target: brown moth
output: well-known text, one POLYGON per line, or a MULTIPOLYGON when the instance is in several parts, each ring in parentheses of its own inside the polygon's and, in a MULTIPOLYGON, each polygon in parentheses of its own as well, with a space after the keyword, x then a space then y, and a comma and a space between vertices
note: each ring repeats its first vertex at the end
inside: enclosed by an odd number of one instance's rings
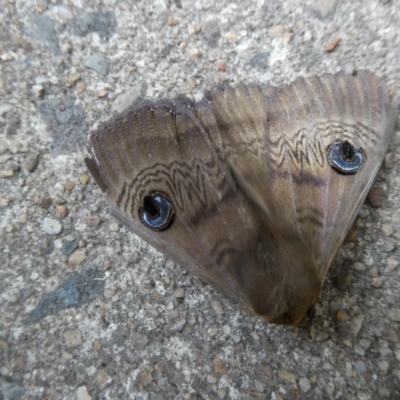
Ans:
POLYGON ((90 157, 85 159, 88 169, 106 196, 115 217, 143 239, 233 300, 273 323, 297 325, 311 317, 325 277, 368 192, 380 166, 394 130, 397 108, 396 103, 381 80, 369 71, 360 71, 354 76, 345 73, 301 78, 281 87, 240 85, 234 88, 224 84, 209 94, 197 105, 182 97, 174 102, 163 100, 125 111, 92 133, 87 144, 90 157))

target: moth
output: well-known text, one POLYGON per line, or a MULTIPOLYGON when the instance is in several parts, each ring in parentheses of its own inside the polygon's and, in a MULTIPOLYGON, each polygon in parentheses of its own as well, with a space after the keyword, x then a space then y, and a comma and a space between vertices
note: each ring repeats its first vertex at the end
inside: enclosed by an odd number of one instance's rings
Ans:
POLYGON ((205 94, 204 99, 196 104, 183 96, 173 101, 163 100, 128 109, 93 132, 88 139, 88 157, 84 160, 91 174, 106 197, 114 216, 140 237, 231 299, 271 323, 295 325, 303 324, 312 317, 325 277, 363 202, 378 171, 394 131, 397 108, 396 101, 381 80, 371 72, 361 71, 354 75, 344 73, 300 78, 289 84, 279 87, 241 84, 235 87, 224 84, 205 94))

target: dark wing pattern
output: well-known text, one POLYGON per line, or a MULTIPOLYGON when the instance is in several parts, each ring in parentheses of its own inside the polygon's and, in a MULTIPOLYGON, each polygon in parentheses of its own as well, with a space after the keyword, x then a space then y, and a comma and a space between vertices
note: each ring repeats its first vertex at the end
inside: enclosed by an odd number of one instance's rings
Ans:
POLYGON ((396 105, 382 82, 375 75, 363 70, 355 77, 343 73, 298 79, 291 84, 277 88, 239 85, 235 88, 225 85, 208 94, 205 100, 198 104, 182 99, 174 103, 162 101, 125 112, 94 132, 89 138, 87 166, 107 198, 116 217, 139 236, 212 285, 236 302, 244 305, 270 322, 290 324, 297 324, 309 314, 318 298, 323 280, 367 193, 379 168, 394 129, 396 105), (362 167, 353 174, 340 173, 328 163, 328 153, 333 143, 345 143, 366 155, 362 167), (143 222, 143 208, 154 220, 162 218, 162 209, 154 199, 163 199, 170 214, 163 229, 157 230, 143 222))

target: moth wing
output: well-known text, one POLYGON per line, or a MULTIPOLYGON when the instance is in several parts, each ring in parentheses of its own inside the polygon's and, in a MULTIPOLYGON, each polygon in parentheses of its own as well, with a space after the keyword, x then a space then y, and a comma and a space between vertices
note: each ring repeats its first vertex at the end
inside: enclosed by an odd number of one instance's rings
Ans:
POLYGON ((207 106, 198 110, 199 118, 190 106, 183 101, 179 101, 175 106, 162 102, 142 107, 136 111, 131 110, 99 129, 90 136, 88 147, 90 157, 85 160, 90 171, 105 194, 115 217, 151 245, 214 286, 236 302, 243 302, 236 271, 252 257, 258 232, 258 223, 241 198, 231 177, 224 164, 220 162, 209 135, 219 136, 218 127, 213 114, 207 106), (154 192, 163 193, 172 203, 175 213, 171 226, 163 231, 154 231, 145 226, 139 216, 146 197, 154 192))
POLYGON ((277 88, 267 87, 262 95, 261 88, 240 86, 236 89, 229 88, 215 92, 209 99, 220 127, 224 156, 239 187, 264 217, 264 233, 273 235, 274 240, 266 241, 267 252, 270 256, 265 264, 253 265, 247 276, 256 278, 244 286, 245 297, 252 298, 253 308, 274 322, 296 323, 305 307, 297 307, 295 302, 314 304, 318 297, 324 277, 359 210, 377 173, 393 132, 396 114, 396 104, 379 78, 367 71, 360 71, 356 77, 343 73, 298 79, 291 84, 277 88), (357 149, 362 149, 365 155, 364 166, 355 174, 341 174, 328 163, 328 150, 333 143, 348 141, 357 149), (279 260, 275 263, 284 271, 277 285, 285 288, 280 303, 286 302, 287 315, 277 318, 268 295, 262 289, 267 285, 262 277, 270 260, 279 260), (315 280, 320 282, 317 288, 315 280))

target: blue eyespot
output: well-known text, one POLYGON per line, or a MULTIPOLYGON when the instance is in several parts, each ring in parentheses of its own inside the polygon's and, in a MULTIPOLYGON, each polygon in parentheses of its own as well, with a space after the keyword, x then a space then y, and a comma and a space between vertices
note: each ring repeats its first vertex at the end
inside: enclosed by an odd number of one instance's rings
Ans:
POLYGON ((347 174, 351 174, 355 173, 361 169, 365 160, 365 154, 361 149, 357 149, 351 144, 347 141, 342 142, 337 142, 332 144, 328 149, 328 161, 331 166, 340 172, 347 174))
POLYGON ((158 231, 164 230, 170 227, 173 221, 174 216, 175 212, 172 203, 164 193, 158 192, 152 192, 150 195, 145 197, 143 202, 143 206, 140 208, 139 213, 140 218, 144 225, 153 230, 158 231))

